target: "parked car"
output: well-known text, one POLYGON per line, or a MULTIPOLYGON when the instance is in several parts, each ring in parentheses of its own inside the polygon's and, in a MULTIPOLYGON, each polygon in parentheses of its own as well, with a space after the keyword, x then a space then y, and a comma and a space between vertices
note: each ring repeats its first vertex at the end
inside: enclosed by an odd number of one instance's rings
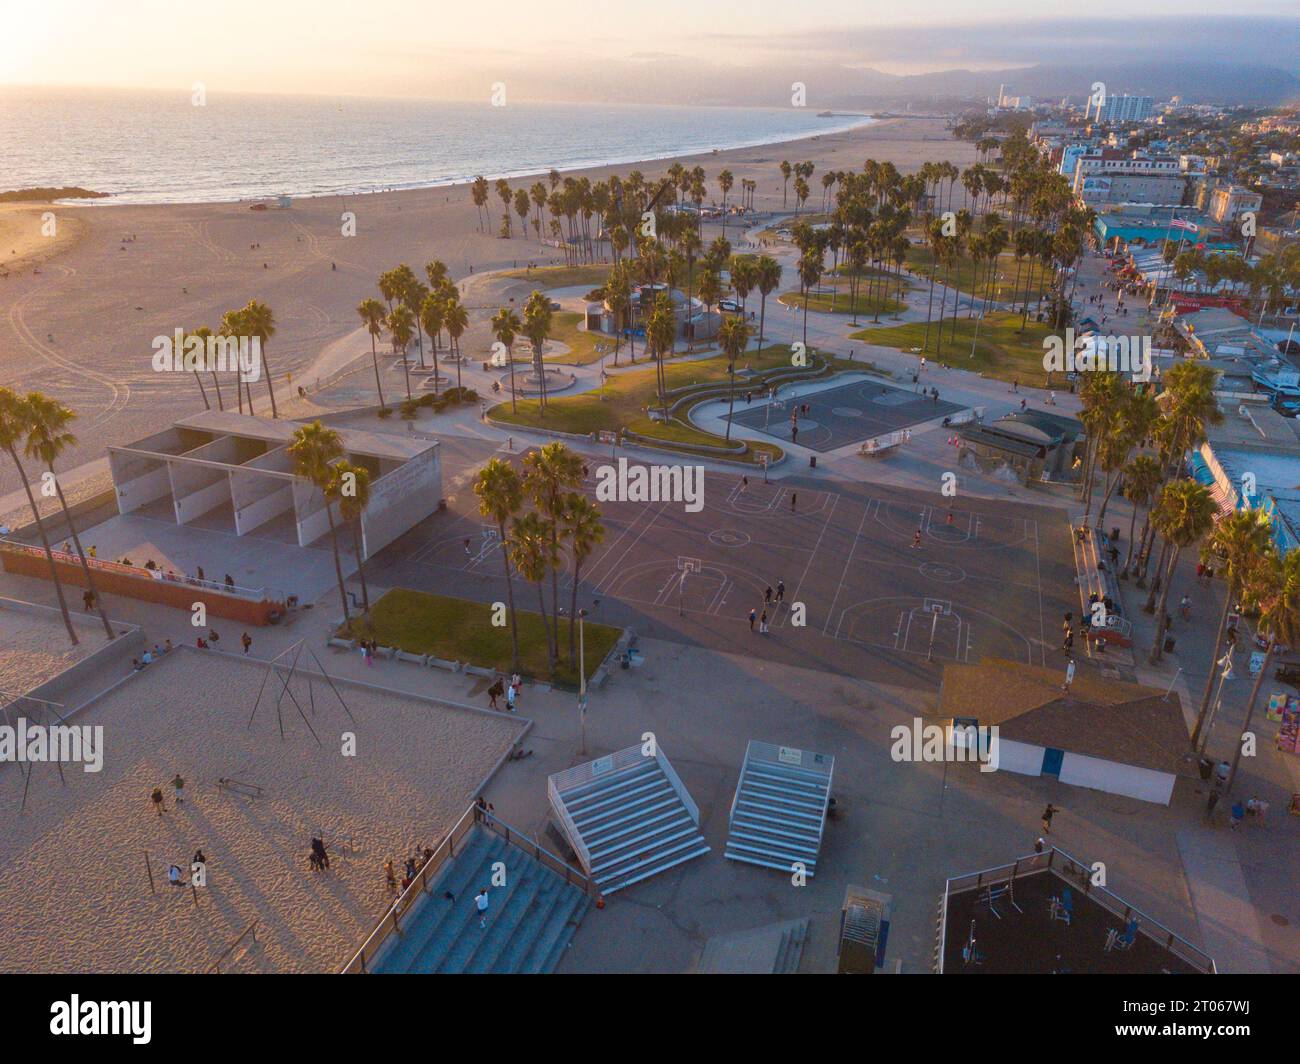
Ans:
POLYGON ((723 299, 718 301, 718 306, 721 311, 732 312, 740 312, 741 308, 739 301, 732 299, 723 299))

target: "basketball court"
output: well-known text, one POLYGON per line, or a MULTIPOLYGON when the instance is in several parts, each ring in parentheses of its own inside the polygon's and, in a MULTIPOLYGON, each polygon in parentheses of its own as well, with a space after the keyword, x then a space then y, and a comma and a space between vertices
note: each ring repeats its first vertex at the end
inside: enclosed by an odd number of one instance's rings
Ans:
MULTIPOLYGON (((1036 664, 1046 664, 1059 613, 1071 607, 1065 566, 1069 548, 1057 525, 1033 507, 982 500, 945 500, 936 491, 920 499, 876 485, 763 483, 762 477, 706 472, 703 510, 690 514, 682 502, 600 502, 607 534, 583 568, 579 600, 596 620, 784 661, 814 658, 825 668, 852 673, 883 659, 922 667, 994 656, 1036 664), (767 614, 770 630, 761 649, 750 640, 749 610, 767 614), (1044 535, 1049 535, 1054 594, 1045 596, 1041 577, 1044 535)), ((474 513, 448 513, 421 524, 418 543, 406 536, 404 558, 391 560, 385 581, 452 594, 504 599, 503 567, 497 532, 474 513)), ((562 607, 568 608, 573 571, 567 563, 559 581, 562 607)), ((597 461, 585 490, 594 501, 597 461)))
POLYGON ((797 444, 819 452, 827 452, 955 414, 966 408, 956 404, 873 381, 858 382, 790 398, 757 403, 732 414, 730 419, 733 423, 784 441, 792 441, 792 414, 808 403, 809 412, 797 414, 797 444))

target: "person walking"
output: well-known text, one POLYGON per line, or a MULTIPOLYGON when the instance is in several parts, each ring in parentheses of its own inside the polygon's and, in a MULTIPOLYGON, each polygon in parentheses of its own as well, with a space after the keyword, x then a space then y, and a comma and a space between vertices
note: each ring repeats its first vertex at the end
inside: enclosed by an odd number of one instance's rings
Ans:
POLYGON ((252 637, 245 631, 241 637, 241 641, 245 655, 249 653, 252 643, 252 637))
POLYGON ((1044 834, 1050 834, 1051 830, 1051 825, 1054 814, 1060 810, 1049 802, 1045 808, 1042 815, 1042 825, 1044 834))
POLYGON ((159 817, 166 811, 164 795, 161 788, 155 787, 150 795, 150 799, 154 806, 159 817))
POLYGON ((783 581, 779 580, 777 585, 776 594, 776 602, 779 604, 783 602, 785 591, 785 586, 783 581))
POLYGON ((1072 650, 1074 641, 1074 633, 1072 628, 1067 624, 1064 630, 1064 634, 1062 648, 1063 652, 1069 652, 1072 650))
POLYGON ((85 611, 89 612, 94 608, 95 598, 94 592, 93 592, 88 589, 83 593, 83 606, 85 611))
POLYGON ((516 696, 516 686, 512 684, 506 689, 507 709, 510 713, 515 711, 516 696))
POLYGON ((490 708, 493 710, 498 710, 497 699, 504 694, 504 684, 499 676, 493 685, 489 686, 488 693, 490 700, 490 708))
POLYGON ((749 627, 751 632, 754 632, 757 617, 757 613, 755 609, 751 608, 748 615, 749 627))
POLYGON ((1043 854, 1045 847, 1045 840, 1040 835, 1035 842, 1035 854, 1043 854))
POLYGON ((790 509, 792 514, 796 512, 797 493, 792 491, 791 496, 790 509))
POLYGON ((759 628, 760 634, 768 634, 768 615, 765 608, 761 615, 759 628))
POLYGON ((480 928, 485 928, 486 924, 486 917, 488 910, 490 901, 487 887, 483 887, 475 897, 475 904, 479 917, 480 928))
POLYGON ((185 781, 178 772, 174 776, 171 783, 174 789, 176 805, 183 804, 183 789, 185 785, 185 781))
POLYGON ((920 549, 921 545, 922 531, 919 529, 915 532, 913 541, 911 545, 911 549, 920 549))
POLYGON ((764 605, 766 606, 771 604, 773 593, 773 588, 769 585, 765 588, 764 595, 764 605))

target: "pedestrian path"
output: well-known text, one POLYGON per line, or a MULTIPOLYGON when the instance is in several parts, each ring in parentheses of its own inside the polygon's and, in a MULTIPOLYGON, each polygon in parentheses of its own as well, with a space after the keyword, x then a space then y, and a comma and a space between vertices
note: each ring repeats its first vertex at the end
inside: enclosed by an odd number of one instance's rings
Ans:
POLYGON ((1215 960, 1218 971, 1225 973, 1271 973, 1258 920, 1235 848, 1227 829, 1190 827, 1177 831, 1176 838, 1193 905, 1201 928, 1203 947, 1215 960))

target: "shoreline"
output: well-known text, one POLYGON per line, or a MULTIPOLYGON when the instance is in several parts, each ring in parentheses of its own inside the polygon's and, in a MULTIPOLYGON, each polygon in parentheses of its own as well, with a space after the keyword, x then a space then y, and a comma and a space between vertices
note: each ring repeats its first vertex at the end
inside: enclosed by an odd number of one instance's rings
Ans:
MULTIPOLYGON (((11 201, 24 204, 45 203, 57 206, 114 207, 190 207, 244 205, 267 201, 285 194, 295 201, 316 201, 332 197, 347 198, 469 186, 480 175, 490 182, 504 179, 508 181, 544 177, 553 170, 563 175, 622 167, 639 167, 667 161, 702 157, 700 152, 685 153, 679 149, 656 155, 582 161, 569 165, 494 172, 410 184, 302 193, 284 191, 226 199, 119 200, 118 193, 93 191, 84 197, 50 200, 11 201)), ((859 119, 849 124, 776 140, 753 140, 711 148, 704 157, 717 157, 729 152, 802 143, 826 136, 843 135, 897 120, 906 116, 879 118, 873 115, 844 114, 829 117, 859 119)))

